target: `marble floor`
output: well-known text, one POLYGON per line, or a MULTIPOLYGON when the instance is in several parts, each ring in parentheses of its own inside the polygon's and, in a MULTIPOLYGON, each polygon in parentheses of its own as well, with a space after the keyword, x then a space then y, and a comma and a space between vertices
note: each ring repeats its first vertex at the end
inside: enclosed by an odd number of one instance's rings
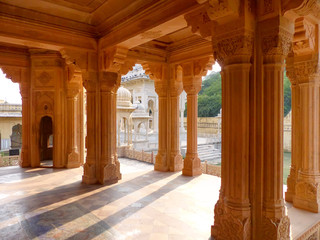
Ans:
MULTIPOLYGON (((129 239, 142 240, 160 240, 164 239, 175 240, 195 240, 210 239, 210 227, 213 223, 213 209, 218 197, 220 185, 220 178, 204 174, 198 177, 185 177, 178 173, 166 173, 153 171, 153 165, 129 159, 120 159, 123 178, 119 183, 108 186, 81 184, 82 168, 62 170, 49 168, 22 169, 18 167, 8 167, 0 168, 0 239, 73 239, 77 240, 86 239, 106 239, 125 240, 129 239)), ((291 222, 293 239, 297 239, 304 231, 320 222, 320 215, 293 208, 290 204, 287 204, 288 212, 291 222)))

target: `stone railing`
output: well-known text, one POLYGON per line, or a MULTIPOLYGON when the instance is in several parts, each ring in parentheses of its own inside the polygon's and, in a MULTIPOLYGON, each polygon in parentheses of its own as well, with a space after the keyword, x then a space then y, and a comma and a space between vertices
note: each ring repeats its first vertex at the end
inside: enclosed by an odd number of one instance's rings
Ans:
POLYGON ((127 146, 121 146, 123 147, 118 147, 117 150, 118 157, 124 157, 134 159, 145 162, 152 163, 153 165, 154 161, 154 158, 153 153, 148 153, 143 151, 139 151, 131 148, 127 146))
POLYGON ((218 165, 208 164, 207 161, 201 163, 202 173, 211 175, 219 177, 221 177, 221 166, 218 165))
POLYGON ((18 166, 19 164, 20 156, 2 156, 4 157, 0 157, 0 167, 13 166, 18 166))

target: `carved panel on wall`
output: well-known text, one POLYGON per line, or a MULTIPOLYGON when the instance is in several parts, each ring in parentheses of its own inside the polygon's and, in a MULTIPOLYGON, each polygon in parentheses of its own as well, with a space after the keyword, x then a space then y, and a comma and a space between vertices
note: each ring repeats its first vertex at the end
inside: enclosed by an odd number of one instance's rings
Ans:
POLYGON ((54 92, 36 92, 36 114, 42 113, 47 114, 53 114, 54 110, 54 92))
POLYGON ((35 73, 35 83, 36 87, 53 87, 54 85, 54 71, 42 70, 36 70, 35 73))

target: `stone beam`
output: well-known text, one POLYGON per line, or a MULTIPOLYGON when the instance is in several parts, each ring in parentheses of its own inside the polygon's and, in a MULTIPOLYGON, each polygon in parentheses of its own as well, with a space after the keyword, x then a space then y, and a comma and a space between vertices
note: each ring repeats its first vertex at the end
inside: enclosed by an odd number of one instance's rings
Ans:
POLYGON ((29 47, 40 48, 59 51, 60 49, 65 47, 80 50, 92 51, 96 51, 97 47, 97 43, 95 39, 90 37, 84 36, 53 28, 27 23, 22 21, 9 19, 1 16, 0 19, 0 42, 20 45, 29 47))
POLYGON ((29 61, 28 56, 29 54, 27 49, 19 48, 14 47, 0 46, 0 65, 1 67, 5 66, 20 67, 28 67, 29 65, 29 61))
POLYGON ((110 31, 100 39, 99 48, 103 49, 117 45, 128 48, 132 48, 160 37, 176 31, 187 26, 186 22, 183 15, 195 10, 196 10, 202 6, 194 0, 179 0, 175 1, 164 1, 160 4, 155 6, 153 10, 149 11, 144 11, 129 22, 124 22, 110 31))

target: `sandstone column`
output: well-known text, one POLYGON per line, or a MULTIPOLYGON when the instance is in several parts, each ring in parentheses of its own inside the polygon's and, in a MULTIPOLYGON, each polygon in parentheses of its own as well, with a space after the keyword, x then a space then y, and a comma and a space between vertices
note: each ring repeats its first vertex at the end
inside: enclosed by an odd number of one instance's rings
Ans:
POLYGON ((210 70, 214 62, 213 58, 209 57, 205 57, 207 58, 198 59, 188 62, 182 64, 183 74, 183 88, 187 94, 187 149, 186 156, 184 160, 183 175, 192 176, 202 175, 201 163, 198 156, 197 147, 197 129, 198 107, 198 92, 201 90, 202 78, 206 73, 209 68, 210 70))
POLYGON ((24 80, 23 78, 20 84, 20 93, 22 97, 22 141, 21 158, 19 164, 22 167, 30 167, 31 165, 30 156, 29 158, 30 150, 29 146, 30 142, 30 100, 29 96, 30 92, 30 84, 26 75, 24 80))
POLYGON ((101 99, 100 103, 101 109, 101 154, 99 170, 100 170, 100 175, 99 182, 102 184, 109 184, 116 183, 120 179, 119 170, 120 172, 116 151, 115 153, 116 147, 116 92, 120 83, 118 77, 118 73, 112 72, 99 72, 99 78, 101 99))
POLYGON ((81 76, 77 73, 72 76, 72 79, 70 79, 67 88, 67 137, 68 135, 67 142, 67 163, 66 167, 69 168, 79 167, 81 163, 80 162, 80 158, 78 146, 78 141, 80 137, 78 134, 78 128, 81 126, 78 126, 79 95, 81 91, 81 76))
POLYGON ((159 106, 159 110, 158 133, 158 152, 156 156, 155 161, 154 170, 161 171, 168 171, 169 169, 167 154, 168 131, 167 127, 168 121, 168 92, 167 88, 168 88, 166 83, 164 83, 164 80, 155 80, 155 90, 158 96, 159 106))
POLYGON ((87 151, 86 162, 84 165, 84 173, 82 179, 83 182, 87 184, 93 184, 98 181, 97 176, 98 164, 96 152, 97 146, 96 136, 97 132, 96 121, 97 120, 96 115, 96 110, 97 110, 96 106, 98 97, 97 94, 97 72, 88 72, 83 74, 83 84, 86 89, 87 93, 87 99, 86 103, 87 105, 87 128, 86 145, 87 151))
POLYGON ((295 21, 295 33, 293 41, 293 50, 290 57, 287 60, 287 73, 292 83, 292 164, 288 181, 288 190, 286 194, 286 200, 293 201, 293 206, 314 212, 319 212, 320 196, 320 167, 319 163, 320 139, 319 124, 320 126, 320 109, 319 111, 320 91, 319 51, 317 44, 319 37, 319 26, 312 23, 306 19, 301 17, 295 21))
POLYGON ((250 79, 251 59, 253 48, 253 33, 242 30, 232 37, 229 35, 216 36, 213 40, 213 49, 219 63, 222 68, 221 74, 222 80, 222 141, 221 178, 221 186, 219 199, 215 207, 215 220, 212 229, 212 234, 215 239, 251 239, 251 209, 249 197, 249 131, 250 127, 249 120, 249 87, 250 79))
POLYGON ((180 142, 179 119, 179 97, 182 91, 183 86, 182 85, 182 70, 181 66, 177 66, 173 65, 174 66, 170 66, 170 90, 169 94, 170 102, 170 113, 169 117, 171 121, 169 124, 171 129, 170 132, 170 139, 169 143, 170 155, 170 171, 174 172, 177 171, 181 171, 183 166, 182 165, 182 156, 180 150, 180 142))
POLYGON ((283 79, 285 62, 284 61, 291 48, 293 32, 293 25, 281 17, 277 17, 271 20, 272 24, 268 21, 260 23, 261 35, 261 47, 263 58, 263 75, 261 79, 262 108, 261 115, 263 124, 262 124, 263 154, 262 152, 263 160, 263 182, 262 180, 263 188, 262 225, 262 239, 289 239, 289 229, 290 225, 289 218, 286 216, 283 198, 283 79))

